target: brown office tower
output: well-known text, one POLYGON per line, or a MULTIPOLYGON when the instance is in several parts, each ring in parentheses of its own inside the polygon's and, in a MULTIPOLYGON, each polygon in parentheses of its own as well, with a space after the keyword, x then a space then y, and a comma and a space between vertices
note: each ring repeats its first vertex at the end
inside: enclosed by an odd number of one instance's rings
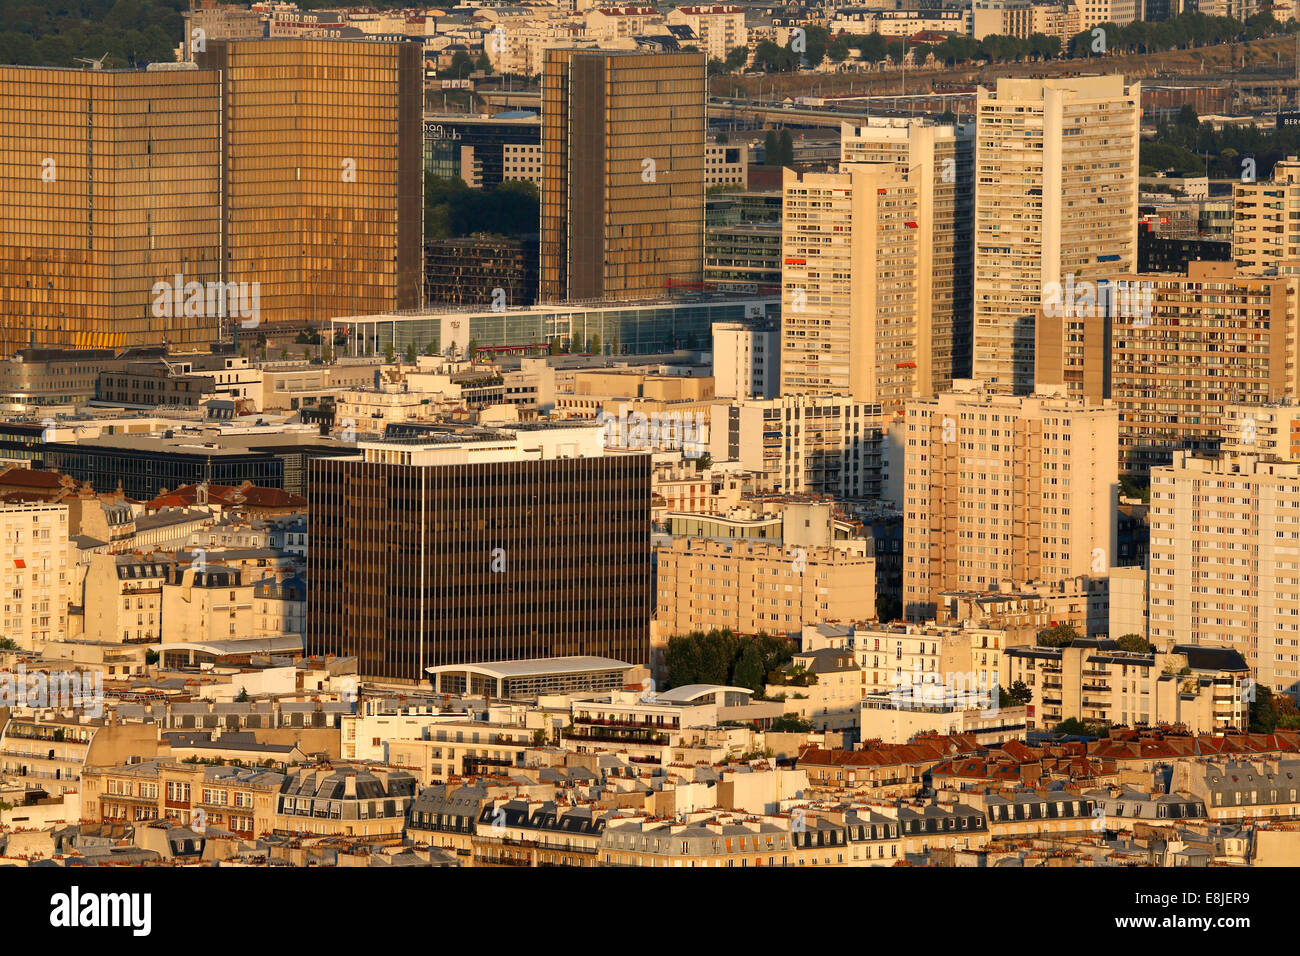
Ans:
POLYGON ((315 40, 209 40, 194 64, 155 64, 144 70, 0 67, 0 357, 23 348, 93 348, 161 345, 197 351, 242 329, 417 307, 421 301, 423 200, 420 47, 415 43, 315 40))
POLYGON ((425 681, 427 666, 578 655, 604 656, 638 664, 648 663, 652 603, 649 534, 650 479, 648 455, 603 455, 592 425, 486 434, 455 442, 361 444, 361 458, 317 459, 309 464, 310 589, 306 643, 309 653, 356 656, 363 679, 404 683, 425 681))
POLYGON ((176 274, 205 287, 219 279, 221 240, 221 94, 218 73, 194 70, 94 70, 0 66, 0 328, 0 356, 22 348, 98 348, 167 343, 180 349, 205 347, 217 339, 217 322, 198 309, 172 309, 173 296, 162 301, 166 308, 152 309, 156 282, 174 283, 176 274))
POLYGON ((650 53, 554 48, 545 51, 542 98, 541 301, 658 298, 674 288, 699 288, 703 269, 705 102, 705 59, 702 53, 650 53))
POLYGON ((261 325, 297 325, 322 322, 341 315, 368 314, 420 306, 422 282, 422 86, 420 46, 416 43, 295 39, 210 40, 196 57, 199 67, 221 69, 225 113, 223 179, 227 282, 259 282, 261 325))

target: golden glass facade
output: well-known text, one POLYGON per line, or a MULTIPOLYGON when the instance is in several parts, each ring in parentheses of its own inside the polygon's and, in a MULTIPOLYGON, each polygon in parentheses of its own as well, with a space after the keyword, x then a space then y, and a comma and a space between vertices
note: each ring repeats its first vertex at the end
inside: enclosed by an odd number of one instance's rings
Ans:
POLYGON ((225 102, 225 161, 223 175, 227 282, 260 282, 262 324, 323 323, 336 316, 418 307, 421 302, 423 209, 421 67, 419 44, 364 41, 274 39, 210 41, 196 62, 222 71, 225 102))
POLYGON ((705 104, 705 59, 701 53, 651 53, 557 48, 545 50, 542 98, 542 139, 543 161, 540 300, 544 302, 595 299, 642 299, 662 296, 667 289, 701 284, 703 267, 705 104))
POLYGON ((324 324, 336 316, 417 308, 421 302, 423 201, 420 48, 416 43, 326 40, 211 40, 193 68, 116 71, 0 66, 0 356, 25 347, 100 348, 167 344, 177 350, 205 349, 239 326, 324 324), (160 303, 158 283, 177 288, 181 289, 160 303), (221 306, 238 285, 235 315, 221 306), (184 286, 197 282, 204 293, 194 298, 184 286))
POLYGON ((0 66, 0 355, 25 347, 93 348, 167 343, 184 349, 204 346, 217 338, 215 320, 194 316, 154 317, 151 291, 156 281, 172 282, 175 275, 205 283, 219 278, 221 238, 221 100, 219 76, 213 71, 95 71, 0 66))

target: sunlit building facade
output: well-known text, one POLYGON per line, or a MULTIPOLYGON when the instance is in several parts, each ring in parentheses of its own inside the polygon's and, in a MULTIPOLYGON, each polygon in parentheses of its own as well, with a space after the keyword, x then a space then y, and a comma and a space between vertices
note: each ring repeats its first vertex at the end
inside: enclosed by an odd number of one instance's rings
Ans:
POLYGON ((705 162, 705 57, 699 53, 645 53, 556 47, 545 51, 542 92, 541 302, 656 297, 673 288, 699 288, 703 277, 705 162))

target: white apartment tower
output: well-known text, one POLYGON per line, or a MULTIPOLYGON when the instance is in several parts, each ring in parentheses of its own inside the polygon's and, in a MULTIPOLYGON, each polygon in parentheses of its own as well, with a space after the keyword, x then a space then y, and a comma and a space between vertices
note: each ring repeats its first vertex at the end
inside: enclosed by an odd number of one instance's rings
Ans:
POLYGON ((781 371, 783 395, 832 396, 881 405, 887 416, 918 392, 923 345, 918 336, 918 256, 917 185, 900 166, 876 163, 845 163, 838 174, 800 173, 788 169, 784 172, 781 371))
POLYGON ((39 651, 47 641, 63 641, 68 635, 68 615, 72 578, 69 539, 69 510, 65 504, 0 504, 0 572, 3 576, 3 611, 0 615, 0 635, 13 641, 21 648, 39 651))
POLYGON ((1118 413, 1114 407, 1053 396, 1013 396, 989 391, 972 382, 958 382, 954 391, 907 403, 902 427, 904 539, 903 562, 903 606, 907 618, 934 618, 940 592, 996 590, 1002 583, 1060 582, 1079 577, 1104 578, 1117 551, 1118 413))
POLYGON ((975 178, 975 210, 973 375, 998 390, 1029 394, 1034 383, 1034 314, 1043 306, 1045 290, 1073 275, 1076 283, 1136 271, 1140 86, 1126 83, 1121 75, 1045 79, 999 78, 995 89, 979 88, 975 178))
POLYGON ((1173 643, 1229 646, 1238 650, 1251 667, 1256 679, 1276 692, 1300 696, 1300 464, 1260 455, 1228 453, 1210 458, 1179 450, 1170 466, 1151 469, 1149 606, 1150 640, 1159 647, 1173 643))
POLYGON ((768 399, 776 397, 779 389, 780 343, 779 333, 774 326, 736 322, 716 322, 712 327, 714 394, 716 398, 745 399, 768 399))
POLYGON ((1234 261, 1242 270, 1256 275, 1281 269, 1285 263, 1289 269, 1300 256, 1300 219, 1292 218, 1291 211, 1300 207, 1300 158, 1292 156, 1275 164, 1270 180, 1236 184, 1234 188, 1232 250, 1234 261))
POLYGON ((918 391, 922 396, 950 389, 953 379, 970 377, 972 282, 974 124, 947 125, 925 118, 870 118, 862 125, 841 123, 841 160, 845 163, 887 163, 899 166, 917 190, 917 282, 921 294, 917 297, 918 391))

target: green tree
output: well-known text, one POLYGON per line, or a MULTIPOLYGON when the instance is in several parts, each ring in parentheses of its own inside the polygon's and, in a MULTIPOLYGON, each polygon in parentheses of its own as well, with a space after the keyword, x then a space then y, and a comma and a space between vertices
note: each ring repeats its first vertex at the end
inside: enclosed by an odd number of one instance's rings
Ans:
POLYGON ((724 62, 728 70, 732 72, 743 69, 748 61, 749 55, 749 48, 746 46, 735 46, 727 54, 724 62))
POLYGON ((1144 654, 1151 654, 1154 650, 1154 646, 1139 634, 1133 633, 1123 634, 1115 640, 1120 649, 1128 652, 1144 654))
POLYGON ((479 56, 475 62, 475 67, 476 71, 481 72, 486 75, 493 73, 490 59, 484 51, 479 56))
POLYGON ((793 714, 784 714, 772 721, 768 731, 775 733, 811 733, 814 729, 812 723, 793 714))
POLYGON ((781 165, 791 167, 794 165, 794 151, 792 135, 788 129, 782 129, 779 136, 779 147, 781 158, 781 165))
POLYGON ((462 50, 456 52, 453 56, 449 72, 453 76, 457 78, 464 78, 474 71, 474 62, 468 52, 462 50))
POLYGON ((1053 727, 1053 733, 1077 736, 1097 736, 1094 727, 1076 718, 1070 718, 1053 727))
POLYGON ((0 650, 18 650, 18 644, 13 639, 5 637, 0 637, 0 650))
POLYGON ((472 361, 476 358, 478 349, 476 338, 471 338, 467 345, 465 357, 467 361, 472 361))
POLYGON ((235 702, 248 702, 250 698, 246 688, 241 688, 239 695, 235 698, 235 702))
POLYGON ((766 132, 764 143, 764 161, 765 165, 781 165, 780 148, 778 135, 775 129, 771 129, 766 132))
POLYGON ((389 342, 384 347, 385 363, 392 364, 395 360, 396 353, 393 343, 389 342))
POLYGON ((405 361, 409 364, 415 364, 418 353, 416 343, 410 342, 405 351, 405 361))
POLYGON ((1069 624, 1058 624, 1039 631, 1037 637, 1037 646, 1048 647, 1056 647, 1067 646, 1081 637, 1075 628, 1069 624))
POLYGON ((665 649, 664 659, 669 688, 698 683, 725 685, 731 675, 732 666, 740 647, 739 638, 729 629, 715 630, 706 633, 696 632, 686 635, 671 637, 665 649))
POLYGON ((798 68, 799 54, 794 53, 789 46, 781 47, 771 40, 762 40, 757 46, 754 53, 753 65, 767 73, 786 72, 793 72, 798 68))
POLYGON ((802 56, 806 66, 817 67, 826 57, 829 44, 829 37, 827 31, 824 27, 808 23, 804 26, 805 44, 805 50, 802 56))
POLYGON ((1251 687, 1254 693, 1254 699, 1249 702, 1249 732, 1254 733, 1272 733, 1277 729, 1278 714, 1272 691, 1266 684, 1255 682, 1251 687))
POLYGON ((1015 706, 1026 705, 1033 701, 1033 691, 1022 681, 1017 679, 1005 693, 1015 706))

